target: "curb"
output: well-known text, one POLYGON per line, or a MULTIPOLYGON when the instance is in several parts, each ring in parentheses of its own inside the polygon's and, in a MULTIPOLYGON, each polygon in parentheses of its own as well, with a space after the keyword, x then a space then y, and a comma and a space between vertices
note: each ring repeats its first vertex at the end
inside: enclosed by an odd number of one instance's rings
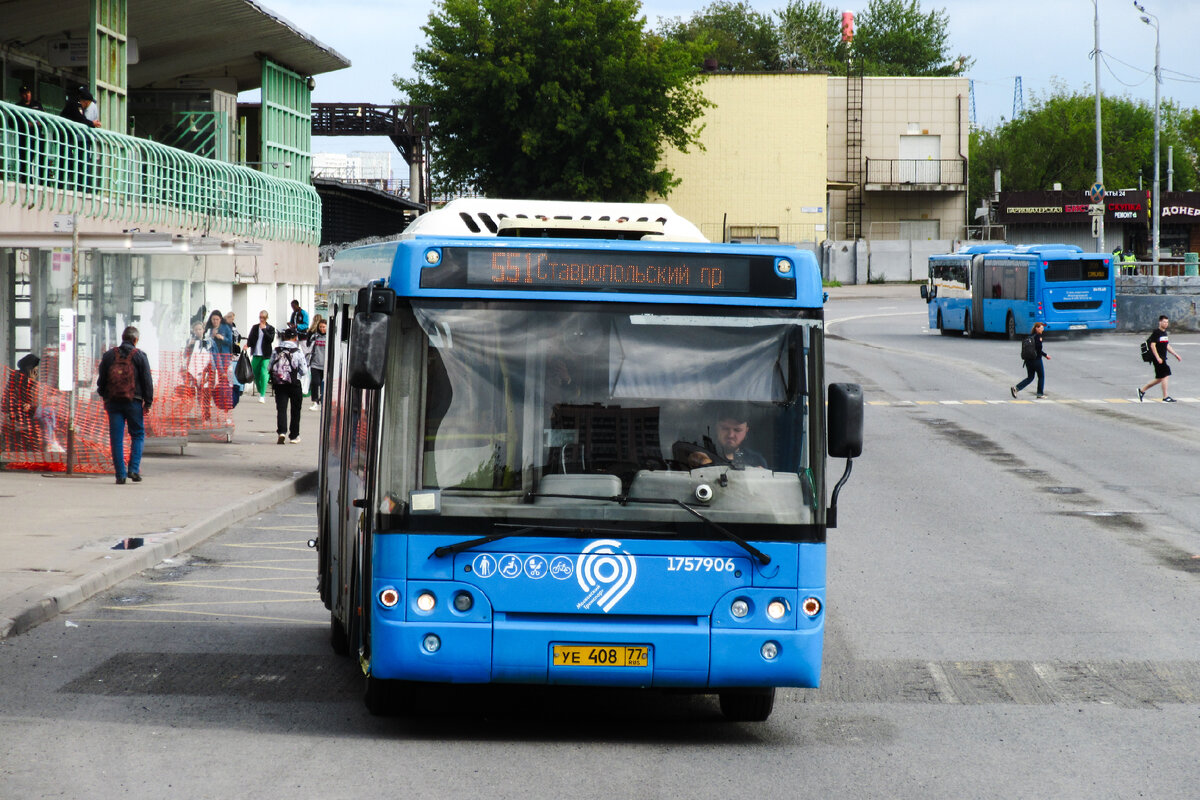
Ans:
POLYGON ((281 482, 238 503, 222 508, 198 521, 187 525, 168 538, 140 548, 125 558, 50 592, 40 601, 9 619, 0 619, 0 640, 24 633, 132 576, 161 562, 198 545, 214 535, 245 519, 316 486, 317 472, 311 471, 281 482))

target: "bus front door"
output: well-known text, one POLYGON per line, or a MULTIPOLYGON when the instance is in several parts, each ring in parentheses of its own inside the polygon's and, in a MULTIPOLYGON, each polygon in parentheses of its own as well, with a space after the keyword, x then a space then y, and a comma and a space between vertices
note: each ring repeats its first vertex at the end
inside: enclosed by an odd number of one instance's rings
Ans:
POLYGON ((973 337, 983 332, 984 299, 989 289, 985 284, 983 257, 980 253, 972 257, 970 278, 971 288, 971 310, 969 324, 964 324, 967 336, 973 337))

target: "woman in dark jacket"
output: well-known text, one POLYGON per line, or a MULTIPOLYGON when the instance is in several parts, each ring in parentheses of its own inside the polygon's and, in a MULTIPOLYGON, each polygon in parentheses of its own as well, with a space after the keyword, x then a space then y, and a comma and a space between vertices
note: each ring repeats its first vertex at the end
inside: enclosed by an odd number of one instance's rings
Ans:
POLYGON ((40 360, 35 354, 27 354, 18 361, 17 370, 10 377, 0 398, 0 444, 5 451, 33 451, 42 449, 43 441, 48 452, 63 452, 54 436, 53 409, 43 409, 46 413, 39 413, 36 379, 40 360))
POLYGON ((251 357, 251 362, 254 373, 254 380, 260 403, 265 403, 265 398, 270 358, 272 353, 276 330, 269 322, 269 313, 264 309, 259 313, 259 322, 251 328, 246 338, 246 349, 251 357))

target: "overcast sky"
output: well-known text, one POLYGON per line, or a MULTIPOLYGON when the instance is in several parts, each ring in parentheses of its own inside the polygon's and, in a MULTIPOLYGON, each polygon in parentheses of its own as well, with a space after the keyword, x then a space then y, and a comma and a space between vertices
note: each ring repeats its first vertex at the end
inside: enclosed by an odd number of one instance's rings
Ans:
MULTIPOLYGON (((1091 91, 1094 84, 1094 2, 1090 0, 920 0, 923 11, 944 8, 949 16, 950 55, 966 54, 976 60, 968 75, 974 82, 976 121, 989 128, 1012 115, 1015 77, 1021 76, 1027 106, 1034 95, 1047 96, 1056 80, 1072 91, 1091 91)), ((314 99, 319 102, 365 102, 388 104, 399 99, 390 79, 395 74, 412 77, 412 52, 425 43, 422 27, 435 3, 431 0, 344 0, 336 5, 326 0, 256 0, 352 61, 352 68, 318 76, 314 99)), ((1101 88, 1105 94, 1127 96, 1153 103, 1155 28, 1142 23, 1130 0, 1098 0, 1100 20, 1101 88)), ((1200 0, 1143 0, 1148 11, 1157 15, 1161 26, 1162 95, 1188 107, 1200 107, 1200 0)), ((660 17, 688 17, 708 4, 706 0, 643 0, 643 13, 652 29, 660 17)), ((391 150, 387 139, 324 139, 314 142, 317 151, 391 150)), ((768 14, 787 5, 785 0, 749 0, 754 8, 768 14)), ((867 0, 847 0, 840 8, 856 11, 865 9, 867 0)))

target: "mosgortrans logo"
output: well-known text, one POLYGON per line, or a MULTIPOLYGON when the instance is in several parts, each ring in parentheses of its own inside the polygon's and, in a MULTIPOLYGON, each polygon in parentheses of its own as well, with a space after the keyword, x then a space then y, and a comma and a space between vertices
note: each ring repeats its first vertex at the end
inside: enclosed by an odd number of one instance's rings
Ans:
POLYGON ((632 587, 636 581, 637 569, 635 558, 623 550, 620 542, 613 540, 597 540, 585 546, 576 560, 576 573, 579 584, 585 593, 585 597, 576 606, 580 609, 589 609, 596 605, 607 614, 632 587))

